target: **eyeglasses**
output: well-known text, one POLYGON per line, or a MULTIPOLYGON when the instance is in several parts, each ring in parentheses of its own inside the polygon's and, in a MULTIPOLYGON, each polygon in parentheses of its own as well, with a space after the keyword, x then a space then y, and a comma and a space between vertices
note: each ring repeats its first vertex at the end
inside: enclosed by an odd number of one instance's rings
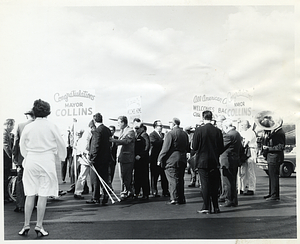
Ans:
POLYGON ((135 131, 136 130, 140 129, 140 127, 135 127, 135 131))

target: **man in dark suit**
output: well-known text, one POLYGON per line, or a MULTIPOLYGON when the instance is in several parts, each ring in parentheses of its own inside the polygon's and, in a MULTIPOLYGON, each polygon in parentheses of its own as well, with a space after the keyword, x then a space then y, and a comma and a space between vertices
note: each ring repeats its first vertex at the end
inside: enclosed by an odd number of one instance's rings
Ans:
MULTIPOLYGON (((92 133, 92 135, 89 154, 89 158, 91 162, 94 166, 101 178, 107 183, 108 183, 109 174, 108 173, 109 162, 111 157, 110 150, 110 140, 111 134, 110 129, 103 124, 103 119, 101 113, 96 113, 94 116, 94 120, 96 128, 92 133)), ((93 203, 100 204, 100 181, 98 177, 92 169, 90 173, 92 188, 92 199, 85 202, 89 203, 93 203)), ((102 183, 101 186, 103 191, 103 195, 102 205, 106 205, 108 201, 108 194, 104 189, 102 183)))
POLYGON ((23 157, 21 154, 19 145, 22 132, 26 125, 34 121, 34 115, 33 111, 27 111, 29 112, 25 112, 25 113, 27 120, 26 122, 18 124, 18 125, 14 142, 13 153, 12 151, 13 157, 13 162, 17 167, 17 171, 16 192, 16 208, 13 210, 16 212, 22 212, 24 211, 25 197, 24 193, 23 182, 22 180, 24 168, 22 167, 23 157))
POLYGON ((136 198, 138 198, 141 188, 143 193, 142 199, 148 199, 149 197, 150 192, 149 175, 149 158, 150 140, 148 134, 146 133, 147 127, 142 123, 136 123, 135 128, 136 133, 135 150, 134 176, 135 199, 136 198))
POLYGON ((135 145, 135 133, 132 128, 128 127, 128 120, 126 116, 119 116, 118 120, 118 124, 121 129, 119 139, 112 139, 110 140, 118 145, 117 156, 117 160, 120 164, 121 184, 122 191, 121 192, 121 197, 123 200, 129 197, 133 197, 132 186, 132 174, 134 165, 135 157, 135 151, 134 153, 135 145))
POLYGON ((184 194, 184 177, 185 169, 187 165, 187 152, 190 151, 188 135, 180 127, 179 129, 180 121, 178 118, 173 118, 170 124, 171 131, 167 133, 164 141, 163 146, 158 158, 158 165, 165 169, 165 172, 168 180, 169 186, 170 196, 170 200, 169 204, 174 205, 181 204, 185 204, 186 202, 184 194))
MULTIPOLYGON (((273 128, 269 127, 270 128, 264 127, 264 131, 266 138, 264 138, 263 152, 266 157, 268 165, 269 177, 269 191, 268 195, 264 196, 264 199, 271 201, 276 201, 280 200, 280 193, 279 178, 280 166, 284 160, 284 151, 286 140, 285 134, 282 128, 283 121, 280 117, 279 120, 275 122, 273 128)), ((272 124, 272 121, 269 121, 269 118, 265 118, 261 123, 265 125, 272 124)))
MULTIPOLYGON (((109 181, 111 186, 112 186, 113 178, 114 178, 116 162, 117 152, 117 147, 116 143, 112 142, 110 142, 111 158, 109 165, 109 181)), ((118 137, 114 135, 116 130, 115 126, 109 126, 111 133, 113 139, 118 139, 118 137)))
POLYGON ((164 133, 162 133, 162 124, 160 120, 156 120, 153 124, 154 131, 150 133, 149 138, 150 136, 150 145, 151 143, 150 152, 150 160, 151 182, 151 187, 152 193, 154 197, 159 197, 157 186, 158 179, 159 175, 161 178, 161 182, 162 192, 163 196, 169 196, 168 186, 168 182, 164 171, 161 167, 157 165, 158 157, 160 152, 162 148, 163 143, 164 133))
POLYGON ((229 119, 223 120, 222 126, 225 134, 223 134, 224 148, 224 152, 221 154, 220 159, 221 167, 223 175, 223 184, 224 189, 225 201, 224 207, 238 206, 237 191, 237 177, 238 167, 240 163, 240 157, 239 159, 240 152, 242 145, 242 139, 241 135, 237 132, 235 127, 232 125, 232 121, 229 119))
POLYGON ((193 149, 196 153, 196 168, 199 172, 202 189, 202 193, 203 203, 202 210, 197 212, 206 214, 211 212, 211 200, 214 208, 214 213, 218 213, 220 212, 218 204, 218 190, 220 183, 220 169, 219 157, 223 150, 223 139, 221 130, 216 127, 212 124, 212 112, 207 110, 202 113, 204 124, 196 128, 193 139, 192 146, 193 149))

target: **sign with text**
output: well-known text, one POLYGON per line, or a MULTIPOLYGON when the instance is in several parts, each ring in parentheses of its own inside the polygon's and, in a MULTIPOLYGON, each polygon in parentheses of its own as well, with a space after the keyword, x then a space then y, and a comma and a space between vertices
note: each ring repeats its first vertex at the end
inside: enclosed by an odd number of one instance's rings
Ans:
POLYGON ((220 94, 206 94, 196 95, 193 97, 192 114, 194 118, 202 118, 202 112, 206 110, 211 110, 216 120, 219 115, 223 115, 227 118, 229 118, 234 121, 238 121, 244 119, 251 120, 252 115, 253 101, 253 96, 251 91, 245 90, 237 90, 239 91, 234 91, 226 93, 220 94))
POLYGON ((70 90, 68 91, 58 91, 53 94, 52 111, 52 116, 55 116, 55 120, 59 121, 60 127, 72 124, 75 122, 78 122, 78 125, 83 128, 87 126, 92 117, 95 113, 95 90, 70 90))
POLYGON ((206 110, 210 110, 214 115, 215 116, 217 116, 221 114, 224 114, 226 109, 227 99, 226 94, 217 95, 215 94, 199 94, 201 95, 196 95, 193 97, 192 114, 193 117, 202 118, 202 112, 206 110))
POLYGON ((227 116, 235 120, 249 119, 252 117, 253 99, 253 95, 251 91, 245 90, 237 90, 239 91, 228 92, 227 97, 227 107, 226 112, 227 116))
POLYGON ((142 111, 141 96, 137 96, 139 97, 135 97, 127 99, 126 100, 126 104, 127 112, 128 122, 130 123, 132 122, 134 118, 138 118, 142 120, 142 111))

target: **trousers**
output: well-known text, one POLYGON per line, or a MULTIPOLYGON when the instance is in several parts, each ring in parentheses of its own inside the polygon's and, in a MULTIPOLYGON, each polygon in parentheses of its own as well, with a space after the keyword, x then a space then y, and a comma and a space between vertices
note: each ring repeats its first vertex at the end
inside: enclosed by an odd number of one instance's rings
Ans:
POLYGON ((129 162, 131 163, 120 163, 120 167, 121 183, 121 196, 122 194, 129 195, 127 194, 132 194, 132 177, 133 179, 132 173, 133 175, 134 162, 129 162))
POLYGON ((255 171, 256 163, 255 165, 256 159, 256 149, 250 148, 251 152, 251 157, 247 159, 247 161, 241 165, 239 172, 239 182, 238 180, 239 186, 239 190, 246 191, 246 189, 255 192, 256 188, 256 176, 255 171))
POLYGON ((269 178, 269 195, 272 195, 270 196, 278 198, 280 197, 279 190, 279 174, 280 164, 279 162, 275 162, 277 163, 268 164, 269 178))
POLYGON ((20 165, 17 170, 16 188, 16 207, 20 208, 24 208, 25 203, 25 199, 24 188, 22 179, 24 170, 24 168, 20 165))
POLYGON ((200 176, 201 185, 202 189, 202 193, 203 203, 202 210, 211 210, 211 201, 214 209, 218 209, 218 193, 220 182, 220 170, 217 168, 214 169, 198 169, 198 172, 200 176))
POLYGON ((160 166, 156 165, 150 165, 151 177, 151 188, 152 194, 158 194, 158 189, 157 187, 159 175, 161 178, 161 183, 162 193, 163 195, 167 195, 169 193, 168 186, 168 181, 166 177, 166 175, 164 171, 160 166))
POLYGON ((226 167, 222 168, 223 176, 223 182, 225 199, 230 202, 236 205, 238 205, 237 190, 237 177, 238 167, 233 167, 225 168, 226 167))
POLYGON ((165 171, 169 186, 170 198, 171 201, 183 202, 185 201, 184 188, 184 179, 185 167, 181 166, 182 167, 174 167, 166 168, 165 171))

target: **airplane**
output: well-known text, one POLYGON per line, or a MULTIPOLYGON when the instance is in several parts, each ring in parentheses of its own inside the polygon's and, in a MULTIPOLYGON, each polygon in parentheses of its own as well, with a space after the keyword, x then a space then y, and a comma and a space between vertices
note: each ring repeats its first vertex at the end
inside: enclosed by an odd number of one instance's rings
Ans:
MULTIPOLYGON (((153 123, 143 122, 142 120, 142 122, 144 125, 153 127, 153 123)), ((170 126, 168 125, 162 125, 163 129, 170 130, 170 126)), ((118 119, 113 118, 109 118, 109 120, 116 121, 118 121, 118 119)))

